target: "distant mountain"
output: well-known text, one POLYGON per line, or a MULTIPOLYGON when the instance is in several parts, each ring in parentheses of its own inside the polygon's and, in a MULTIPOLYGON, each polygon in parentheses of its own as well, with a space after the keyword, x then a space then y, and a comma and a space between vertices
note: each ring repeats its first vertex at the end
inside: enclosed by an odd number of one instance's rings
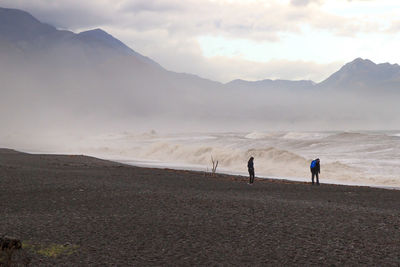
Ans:
POLYGON ((233 80, 225 85, 237 88, 247 88, 271 90, 302 90, 311 89, 354 90, 362 89, 371 91, 380 89, 393 90, 400 89, 400 66, 397 64, 382 63, 384 64, 376 64, 370 60, 358 58, 351 62, 347 63, 336 72, 323 81, 318 83, 308 80, 293 81, 285 80, 271 80, 269 79, 257 81, 233 80))
POLYGON ((61 35, 68 34, 73 34, 69 32, 57 31, 55 27, 42 23, 28 13, 17 9, 12 9, 0 8, 0 32, 1 40, 6 40, 10 42, 15 42, 21 44, 25 41, 26 42, 31 42, 39 39, 45 36, 54 36, 60 33, 61 35))
MULTIPOLYGON (((0 51, 4 58, 16 54, 23 56, 24 60, 33 57, 33 62, 39 58, 64 59, 64 63, 77 64, 97 64, 105 62, 119 61, 121 57, 129 57, 122 59, 126 68, 129 64, 133 69, 146 67, 148 72, 156 72, 170 83, 183 82, 188 86, 187 82, 198 82, 202 85, 220 86, 219 83, 200 78, 194 75, 174 73, 165 70, 156 62, 151 59, 136 52, 111 35, 100 29, 89 30, 76 34, 70 31, 58 30, 52 26, 41 22, 28 13, 17 9, 0 8, 0 51)), ((247 81, 238 79, 225 84, 225 87, 240 89, 248 88, 268 90, 299 90, 317 88, 322 89, 327 88, 339 90, 344 89, 358 89, 362 88, 372 89, 384 88, 389 89, 398 88, 400 83, 400 66, 396 64, 392 65, 388 63, 376 64, 367 59, 358 58, 344 66, 325 80, 318 84, 308 80, 293 81, 285 80, 273 80, 247 81)))
POLYGON ((136 52, 117 39, 111 35, 100 29, 95 29, 93 30, 85 31, 73 36, 75 39, 79 40, 88 45, 93 49, 100 47, 111 49, 122 54, 132 55, 143 62, 161 68, 159 64, 149 58, 142 55, 136 52))
MULTIPOLYGON (((181 81, 194 80, 198 80, 202 84, 208 81, 194 75, 170 72, 161 67, 158 63, 149 58, 138 53, 119 40, 115 38, 101 29, 95 29, 86 31, 76 34, 70 31, 62 30, 58 30, 52 26, 41 22, 28 13, 17 9, 0 8, 0 56, 4 57, 8 55, 18 54, 23 57, 24 63, 38 64, 38 60, 54 65, 67 64, 68 68, 72 64, 79 68, 83 65, 88 64, 94 64, 93 67, 99 66, 98 64, 108 64, 114 68, 116 64, 121 64, 121 67, 131 69, 145 68, 147 72, 156 72, 162 79, 167 79, 172 82, 178 77, 181 81)), ((209 81, 208 82, 215 85, 220 83, 209 81)), ((154 73, 148 74, 154 77, 154 73)), ((142 78, 141 75, 135 78, 142 78)))
POLYGON ((333 129, 337 125, 354 127, 368 121, 368 126, 386 124, 389 117, 393 117, 391 123, 399 126, 398 103, 400 99, 400 67, 396 64, 376 64, 368 60, 357 59, 347 64, 323 82, 316 84, 312 81, 263 80, 254 82, 237 80, 224 84, 190 74, 168 71, 151 59, 138 53, 101 29, 88 30, 77 34, 42 23, 27 12, 13 9, 0 8, 0 79, 2 86, 0 90, 0 129, 43 129, 64 127, 73 131, 79 126, 85 128, 141 127, 148 124, 162 125, 170 130, 197 125, 197 130, 208 131, 211 127, 226 130, 229 124, 232 129, 265 127, 274 125, 278 128, 303 126, 324 125, 326 129, 333 129), (380 92, 384 89, 391 91, 389 96, 380 92), (357 111, 353 110, 357 101, 357 111))
POLYGON ((89 110, 99 116, 105 113, 112 114, 134 115, 156 114, 168 111, 173 114, 179 113, 185 107, 191 107, 192 112, 201 113, 193 107, 203 101, 216 106, 215 100, 208 98, 216 88, 222 89, 221 83, 201 78, 195 75, 172 72, 164 69, 155 61, 136 52, 114 37, 100 29, 85 31, 78 34, 69 31, 59 30, 52 26, 42 23, 27 12, 14 9, 0 8, 0 81, 7 86, 3 88, 1 93, 2 101, 6 101, 6 95, 16 100, 20 95, 27 99, 26 109, 38 110, 46 106, 45 101, 55 106, 60 110, 67 109, 62 113, 69 113, 72 109, 76 113, 89 110), (29 102, 28 99, 38 99, 34 102, 29 102), (173 101, 165 101, 169 96, 173 101))
POLYGON ((319 84, 319 87, 327 88, 340 89, 400 89, 400 66, 397 64, 382 63, 384 64, 376 64, 370 60, 358 58, 353 61, 344 65, 340 70, 336 72, 319 84))
POLYGON ((100 29, 96 29, 83 32, 76 34, 72 32, 63 30, 58 30, 54 27, 50 25, 42 23, 28 13, 20 10, 12 9, 0 8, 0 40, 3 44, 7 43, 7 47, 14 46, 14 50, 18 49, 21 52, 29 56, 30 53, 37 53, 43 51, 48 52, 49 49, 58 50, 59 53, 73 53, 90 57, 95 58, 99 61, 105 56, 104 60, 112 56, 119 56, 129 55, 144 63, 152 65, 156 67, 161 68, 159 64, 152 60, 146 57, 141 55, 130 48, 117 39, 100 29), (73 46, 75 50, 66 49, 66 45, 73 46))

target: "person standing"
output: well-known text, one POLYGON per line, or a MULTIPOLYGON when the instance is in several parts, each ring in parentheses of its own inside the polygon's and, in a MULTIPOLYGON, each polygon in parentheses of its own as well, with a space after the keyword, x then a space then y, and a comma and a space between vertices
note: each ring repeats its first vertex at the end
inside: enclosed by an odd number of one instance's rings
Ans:
POLYGON ((248 163, 247 167, 248 165, 249 179, 249 184, 253 184, 254 182, 255 173, 254 170, 254 157, 250 157, 249 161, 248 162, 248 163))
POLYGON ((316 184, 319 185, 319 181, 320 167, 320 159, 318 158, 311 162, 310 168, 312 176, 312 185, 314 185, 314 175, 316 178, 316 184))

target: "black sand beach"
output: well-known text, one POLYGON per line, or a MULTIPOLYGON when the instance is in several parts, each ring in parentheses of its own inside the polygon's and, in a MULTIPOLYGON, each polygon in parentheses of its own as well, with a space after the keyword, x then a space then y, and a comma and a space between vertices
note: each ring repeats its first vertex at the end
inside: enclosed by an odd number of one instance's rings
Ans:
POLYGON ((31 257, 31 265, 66 265, 70 266, 99 265, 139 266, 168 265, 327 265, 353 265, 398 266, 400 262, 400 191, 373 188, 330 185, 312 186, 310 184, 269 180, 256 180, 253 186, 247 185, 247 178, 222 175, 211 177, 199 172, 138 168, 83 156, 31 155, 3 149, 0 153, 0 235, 6 234, 21 239, 24 247, 14 259, 21 262, 24 257, 31 257))

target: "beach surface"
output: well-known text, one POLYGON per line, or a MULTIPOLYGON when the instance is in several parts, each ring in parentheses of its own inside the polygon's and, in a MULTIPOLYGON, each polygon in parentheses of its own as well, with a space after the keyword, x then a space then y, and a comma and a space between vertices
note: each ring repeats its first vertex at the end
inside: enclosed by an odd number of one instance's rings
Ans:
POLYGON ((32 265, 65 265, 72 266, 101 265, 137 266, 170 265, 238 265, 242 266, 265 265, 355 265, 398 266, 400 262, 400 191, 366 187, 332 185, 310 186, 312 184, 277 180, 256 180, 254 185, 247 185, 247 177, 220 175, 212 177, 201 172, 162 169, 140 168, 84 156, 48 155, 32 155, 0 148, 0 236, 4 234, 23 240, 23 249, 15 255, 15 262, 30 259, 32 265))

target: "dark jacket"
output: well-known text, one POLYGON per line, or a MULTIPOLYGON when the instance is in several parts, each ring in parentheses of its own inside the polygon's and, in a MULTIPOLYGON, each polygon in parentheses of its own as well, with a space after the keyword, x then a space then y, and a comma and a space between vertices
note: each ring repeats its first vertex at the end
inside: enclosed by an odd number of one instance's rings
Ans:
POLYGON ((310 167, 311 172, 314 173, 320 173, 320 162, 316 162, 316 166, 313 168, 310 167))
POLYGON ((254 164, 253 159, 249 159, 248 164, 248 168, 249 170, 253 170, 254 168, 254 164))

